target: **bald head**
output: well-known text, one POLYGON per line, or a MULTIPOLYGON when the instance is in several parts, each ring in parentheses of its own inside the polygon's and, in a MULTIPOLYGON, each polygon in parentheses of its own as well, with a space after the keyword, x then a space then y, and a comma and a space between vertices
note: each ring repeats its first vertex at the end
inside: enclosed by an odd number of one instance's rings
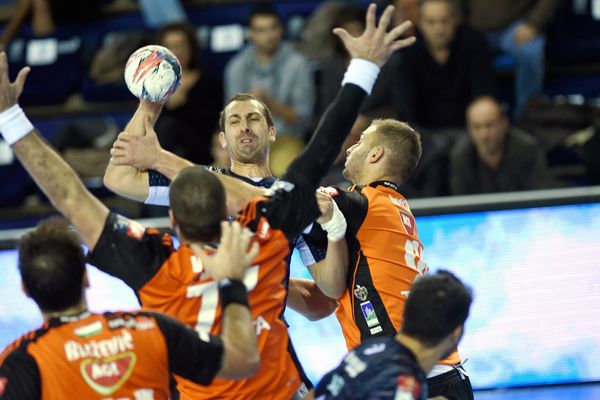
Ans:
POLYGON ((480 154, 490 155, 497 154, 503 151, 504 141, 509 127, 508 120, 504 114, 500 105, 493 97, 485 96, 474 100, 468 107, 466 112, 467 124, 467 128, 475 146, 480 154))

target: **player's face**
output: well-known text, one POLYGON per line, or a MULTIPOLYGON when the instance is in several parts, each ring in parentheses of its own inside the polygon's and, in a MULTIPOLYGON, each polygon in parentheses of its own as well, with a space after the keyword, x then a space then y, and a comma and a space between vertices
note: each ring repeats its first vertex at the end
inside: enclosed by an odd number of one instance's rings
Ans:
POLYGON ((237 162, 248 164, 257 164, 265 161, 268 155, 270 142, 275 140, 275 131, 273 127, 269 127, 261 104, 254 100, 248 101, 235 101, 229 104, 225 111, 225 131, 223 135, 224 140, 220 141, 228 148, 231 159, 237 162))
POLYGON ((487 155, 494 155, 503 150, 504 143, 508 126, 508 122, 496 104, 489 102, 482 102, 472 106, 468 111, 467 120, 468 130, 473 142, 479 153, 487 155))
POLYGON ((347 150, 347 156, 343 172, 343 176, 351 181, 355 184, 360 184, 364 170, 367 166, 366 161, 369 152, 373 147, 372 143, 374 139, 376 127, 371 124, 361 135, 360 140, 347 150))
POLYGON ((449 4, 444 1, 432 1, 422 4, 418 21, 418 26, 424 37, 429 47, 436 49, 444 48, 448 47, 454 35, 456 27, 456 19, 449 4))
POLYGON ((271 15, 259 15, 254 16, 250 22, 250 41, 256 46, 259 51, 271 54, 277 50, 282 39, 283 34, 283 30, 279 20, 275 17, 271 15))
POLYGON ((191 58, 190 50, 190 46, 184 33, 175 31, 165 34, 162 45, 166 47, 173 52, 178 59, 183 68, 185 68, 189 65, 191 58))

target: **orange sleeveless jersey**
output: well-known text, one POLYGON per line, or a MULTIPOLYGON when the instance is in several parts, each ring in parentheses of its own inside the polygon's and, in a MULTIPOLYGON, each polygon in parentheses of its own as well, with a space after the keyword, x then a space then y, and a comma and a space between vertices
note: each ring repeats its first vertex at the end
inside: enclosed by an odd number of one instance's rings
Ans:
MULTIPOLYGON (((257 210, 257 204, 266 199, 258 198, 249 203, 238 219, 242 225, 249 226, 256 233, 255 238, 260 244, 260 252, 249 269, 244 281, 249 291, 249 302, 257 333, 260 356, 260 371, 253 377, 245 380, 235 381, 216 379, 208 386, 202 386, 179 376, 175 376, 182 399, 291 399, 301 385, 300 375, 288 349, 289 339, 286 325, 282 318, 285 304, 286 290, 285 284, 288 272, 286 257, 289 253, 289 241, 282 230, 272 228, 267 221, 257 210)), ((93 265, 102 264, 102 270, 108 265, 118 268, 114 260, 117 256, 114 252, 104 253, 103 249, 110 241, 117 242, 114 247, 126 247, 118 242, 124 240, 133 244, 135 249, 135 241, 154 243, 143 248, 153 255, 156 269, 152 268, 149 280, 136 286, 135 282, 129 282, 138 294, 144 309, 163 312, 199 332, 219 333, 221 329, 221 311, 217 283, 205 275, 201 262, 188 246, 181 246, 177 251, 173 251, 172 240, 168 235, 160 236, 156 230, 148 229, 137 239, 133 238, 135 228, 128 227, 125 234, 119 233, 119 229, 111 229, 112 233, 108 236, 106 227, 90 261, 93 265)), ((114 215, 107 225, 119 226, 125 223, 124 218, 114 215)), ((130 249, 129 257, 133 252, 143 257, 142 251, 130 249)), ((136 222, 127 221, 130 225, 136 222)))
MULTIPOLYGON (((39 329, 23 336, 8 347, 0 357, 0 366, 11 356, 18 356, 17 352, 24 352, 35 360, 39 374, 40 394, 42 399, 104 399, 108 398, 157 400, 169 398, 169 369, 167 348, 164 337, 154 317, 128 313, 104 315, 84 313, 80 318, 67 323, 55 318, 47 322, 39 329), (126 321, 126 324, 113 324, 117 320, 126 321)), ((12 384, 37 386, 35 382, 20 382, 9 375, 6 379, 6 388, 12 384)), ((21 360, 19 368, 23 368, 25 363, 21 360)), ((30 373, 35 377, 34 365, 30 373)))
MULTIPOLYGON (((416 277, 427 272, 428 268, 423 258, 423 246, 419 240, 415 219, 406 200, 399 192, 395 184, 385 181, 358 188, 354 188, 349 192, 342 192, 336 200, 348 221, 349 231, 354 238, 348 240, 350 256, 347 290, 339 301, 339 306, 336 313, 342 329, 348 349, 353 349, 365 339, 372 336, 394 335, 401 328, 403 320, 403 312, 411 285, 416 277)), ((439 363, 456 364, 460 362, 459 354, 456 352, 439 363)))

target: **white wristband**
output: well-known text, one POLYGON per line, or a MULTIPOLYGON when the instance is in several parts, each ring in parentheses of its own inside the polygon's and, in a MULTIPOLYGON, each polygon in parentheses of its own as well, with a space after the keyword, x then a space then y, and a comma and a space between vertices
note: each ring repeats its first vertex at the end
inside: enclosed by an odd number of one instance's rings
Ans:
POLYGON ((0 132, 3 136, 6 142, 11 146, 18 141, 34 130, 34 127, 18 104, 16 104, 1 112, 0 113, 0 132))
POLYGON ((327 238, 331 241, 338 241, 344 238, 346 233, 347 223, 345 218, 343 214, 339 209, 335 201, 332 200, 333 205, 333 209, 332 218, 328 222, 321 224, 321 227, 328 233, 327 238))
POLYGON ((342 82, 342 87, 347 83, 351 83, 360 87, 370 95, 375 82, 380 71, 380 67, 374 63, 365 59, 353 58, 350 63, 347 69, 342 82))

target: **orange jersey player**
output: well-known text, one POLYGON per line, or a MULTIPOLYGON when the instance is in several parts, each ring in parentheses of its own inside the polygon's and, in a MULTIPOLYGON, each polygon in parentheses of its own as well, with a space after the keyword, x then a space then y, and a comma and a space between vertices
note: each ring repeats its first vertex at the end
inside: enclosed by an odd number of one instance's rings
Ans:
MULTIPOLYGON (((19 267, 25 293, 34 300, 42 312, 45 322, 41 328, 26 334, 6 348, 0 356, 0 399, 7 400, 100 399, 165 400, 170 398, 170 374, 175 373, 201 385, 208 385, 217 374, 233 379, 247 377, 258 369, 258 354, 244 286, 241 281, 224 281, 219 290, 225 308, 223 338, 206 334, 200 335, 179 322, 161 314, 149 312, 92 314, 88 311, 84 294, 87 281, 83 251, 78 237, 68 229, 66 220, 50 219, 42 223, 32 232, 23 237, 19 249, 19 267)), ((250 235, 246 233, 242 237, 240 224, 233 228, 225 227, 223 233, 236 241, 223 244, 214 260, 208 260, 209 266, 214 269, 216 261, 227 262, 234 272, 226 271, 224 275, 234 279, 244 275, 249 261, 259 250, 253 247, 247 254, 250 235)))
MULTIPOLYGON (((402 327, 404 309, 412 283, 418 276, 428 272, 414 217, 406 200, 402 195, 399 185, 408 178, 416 166, 421 154, 420 136, 408 125, 395 120, 387 119, 374 121, 363 133, 358 143, 348 149, 344 173, 355 185, 348 191, 333 188, 325 189, 346 221, 345 240, 347 247, 347 259, 331 260, 330 246, 323 230, 315 224, 307 241, 311 243, 310 250, 318 249, 317 243, 321 242, 321 252, 327 247, 326 263, 309 267, 317 285, 330 297, 338 299, 337 317, 340 323, 348 349, 352 350, 369 338, 381 336, 394 336, 402 327), (337 281, 323 279, 323 275, 336 269, 340 270, 337 281)), ((464 395, 455 399, 472 399, 472 389, 468 378, 462 368, 458 353, 454 352, 435 366, 429 375, 431 391, 436 395, 445 395, 453 392, 455 384, 464 395), (442 383, 438 386, 431 380, 437 380, 442 383)))

